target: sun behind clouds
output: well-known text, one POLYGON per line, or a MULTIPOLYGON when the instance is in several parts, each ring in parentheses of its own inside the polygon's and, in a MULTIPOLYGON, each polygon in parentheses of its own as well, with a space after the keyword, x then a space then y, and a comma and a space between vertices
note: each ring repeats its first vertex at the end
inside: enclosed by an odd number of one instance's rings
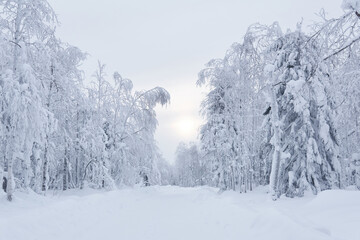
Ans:
POLYGON ((190 116, 186 116, 181 118, 175 122, 174 127, 177 133, 180 137, 185 138, 185 140, 191 138, 196 138, 197 134, 197 131, 199 127, 199 121, 196 119, 190 116))

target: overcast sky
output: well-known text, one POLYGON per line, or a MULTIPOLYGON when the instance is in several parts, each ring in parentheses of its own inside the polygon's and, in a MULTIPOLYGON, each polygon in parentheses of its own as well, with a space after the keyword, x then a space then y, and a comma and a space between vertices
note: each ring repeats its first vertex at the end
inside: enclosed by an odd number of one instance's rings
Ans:
POLYGON ((166 108, 157 108, 159 126, 156 135, 159 147, 165 158, 171 162, 174 160, 176 147, 180 141, 197 141, 197 130, 202 121, 199 115, 199 107, 204 91, 196 87, 197 74, 210 59, 223 57, 226 51, 233 42, 239 42, 249 25, 257 22, 269 24, 277 20, 284 30, 294 27, 303 17, 305 26, 318 19, 315 14, 323 7, 332 16, 339 16, 342 12, 340 7, 342 0, 140 0, 49 0, 59 18, 61 25, 58 29, 58 35, 64 41, 76 46, 90 54, 83 66, 87 79, 90 79, 92 74, 95 70, 98 59, 107 65, 107 69, 109 77, 116 69, 122 76, 132 79, 135 89, 141 90, 159 86, 166 88, 172 96, 171 105, 166 108))

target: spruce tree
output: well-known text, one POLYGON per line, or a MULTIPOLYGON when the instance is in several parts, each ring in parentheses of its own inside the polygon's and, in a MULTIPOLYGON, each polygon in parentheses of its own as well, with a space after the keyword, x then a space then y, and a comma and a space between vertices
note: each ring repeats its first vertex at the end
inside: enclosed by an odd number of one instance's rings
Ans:
POLYGON ((277 40, 272 49, 276 54, 272 65, 267 67, 270 72, 272 97, 271 112, 271 118, 274 135, 271 141, 274 147, 270 181, 271 191, 275 199, 282 194, 292 197, 303 195, 305 190, 310 189, 315 194, 323 190, 340 187, 341 166, 338 157, 338 141, 333 122, 333 102, 326 87, 331 82, 331 76, 325 64, 321 63, 319 48, 316 42, 308 41, 306 36, 300 30, 289 33, 277 40))

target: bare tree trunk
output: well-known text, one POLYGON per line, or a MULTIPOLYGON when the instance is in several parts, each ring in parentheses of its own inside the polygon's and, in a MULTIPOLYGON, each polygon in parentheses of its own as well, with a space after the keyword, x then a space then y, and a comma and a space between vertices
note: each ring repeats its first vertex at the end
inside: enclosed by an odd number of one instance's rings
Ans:
MULTIPOLYGON (((49 125, 47 130, 46 132, 44 148, 44 157, 43 161, 42 178, 42 190, 44 193, 47 191, 48 185, 47 187, 48 178, 48 174, 49 148, 49 132, 48 132, 51 128, 51 122, 50 115, 51 114, 47 113, 47 120, 49 125)), ((50 70, 51 76, 52 78, 50 82, 49 88, 49 92, 46 105, 48 111, 50 111, 51 99, 52 90, 55 79, 54 78, 54 74, 55 68, 53 64, 52 63, 50 70)))
POLYGON ((68 189, 68 170, 67 172, 68 168, 68 145, 66 139, 65 140, 65 151, 63 167, 63 191, 64 191, 68 189))
MULTIPOLYGON (((48 147, 47 143, 45 143, 44 156, 43 166, 42 173, 42 191, 45 193, 47 190, 47 182, 48 166, 48 147)), ((48 141, 48 137, 46 134, 46 142, 48 141)))
POLYGON ((279 138, 280 130, 278 114, 278 108, 276 96, 275 88, 271 89, 272 93, 272 104, 271 109, 272 113, 271 118, 272 116, 272 121, 274 132, 274 141, 273 139, 274 150, 271 169, 270 180, 270 192, 272 196, 273 200, 275 200, 279 197, 278 188, 279 177, 281 156, 280 151, 280 143, 279 138))
MULTIPOLYGON (((252 191, 253 189, 253 175, 254 173, 252 165, 249 172, 250 173, 249 184, 249 190, 252 191)), ((253 165, 253 163, 250 164, 253 165)))
POLYGON ((6 188, 7 200, 11 202, 13 198, 14 188, 14 177, 12 172, 12 168, 13 162, 12 158, 9 159, 8 175, 8 179, 6 188))
POLYGON ((13 161, 12 157, 9 158, 8 167, 8 176, 6 192, 7 192, 7 199, 8 201, 12 201, 13 197, 14 188, 13 183, 14 183, 13 174, 13 161))
POLYGON ((76 120, 77 126, 76 131, 76 135, 75 152, 75 183, 76 187, 79 187, 80 171, 79 160, 80 152, 79 154, 80 148, 79 144, 80 145, 79 141, 80 135, 80 126, 79 128, 80 122, 79 124, 80 119, 79 108, 79 104, 77 104, 77 109, 76 120))
MULTIPOLYGON (((6 188, 7 198, 8 201, 12 201, 13 199, 13 194, 15 186, 14 186, 13 167, 13 158, 14 146, 13 148, 14 141, 11 141, 9 145, 9 143, 7 143, 7 154, 6 152, 7 158, 7 174, 8 172, 7 180, 7 184, 6 188)), ((10 137, 10 139, 14 140, 14 137, 10 137)))
POLYGON ((63 191, 67 190, 67 161, 66 157, 64 157, 63 170, 63 191))

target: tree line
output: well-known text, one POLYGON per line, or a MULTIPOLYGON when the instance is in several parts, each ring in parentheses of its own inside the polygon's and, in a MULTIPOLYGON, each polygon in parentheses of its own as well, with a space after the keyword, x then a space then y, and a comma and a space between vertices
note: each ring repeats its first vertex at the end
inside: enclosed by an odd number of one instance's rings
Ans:
POLYGON ((255 24, 249 27, 241 43, 234 43, 223 58, 211 60, 199 74, 197 85, 206 86, 209 90, 200 107, 206 123, 200 129, 199 144, 179 145, 175 167, 174 181, 183 186, 191 186, 205 184, 218 187, 222 190, 235 190, 241 192, 247 192, 260 185, 269 185, 272 198, 276 199, 283 195, 290 197, 303 196, 305 191, 309 190, 316 194, 322 190, 342 188, 355 184, 360 190, 360 157, 358 147, 360 140, 359 115, 360 91, 359 73, 360 61, 360 2, 344 0, 344 14, 338 18, 328 19, 324 11, 320 12, 321 21, 312 25, 310 33, 305 33, 300 22, 295 31, 283 31, 277 22, 271 25, 255 24))
POLYGON ((157 124, 155 109, 156 104, 165 105, 170 101, 170 95, 165 89, 158 87, 145 91, 135 91, 131 80, 125 78, 116 72, 109 78, 106 73, 105 66, 101 62, 93 76, 91 86, 83 85, 84 75, 79 67, 86 57, 82 51, 75 47, 61 41, 56 35, 57 18, 52 8, 46 0, 2 0, 0 4, 0 131, 0 177, 3 189, 7 192, 7 199, 11 202, 15 189, 30 190, 44 194, 50 190, 65 190, 71 188, 83 188, 87 186, 95 188, 111 188, 121 185, 133 185, 145 179, 153 184, 161 182, 161 171, 159 167, 163 161, 154 139, 154 134, 157 124))
POLYGON ((62 41, 56 35, 57 17, 47 0, 2 0, 0 4, 0 174, 2 186, 10 202, 15 190, 30 190, 43 194, 50 190, 63 190, 88 187, 109 189, 123 185, 131 186, 142 181, 146 184, 172 184, 189 187, 204 185, 216 186, 222 190, 249 191, 260 185, 269 185, 272 198, 276 199, 284 194, 290 197, 302 196, 308 189, 315 194, 326 189, 343 188, 355 184, 360 190, 360 153, 357 148, 360 140, 359 118, 360 98, 359 68, 360 60, 360 2, 344 0, 344 14, 338 18, 328 19, 323 11, 319 14, 323 20, 313 25, 310 33, 304 32, 300 23, 294 31, 283 32, 278 23, 267 25, 256 24, 249 27, 240 44, 235 42, 226 53, 224 58, 211 60, 199 74, 197 85, 206 86, 209 90, 201 106, 201 112, 206 120, 199 133, 200 143, 179 144, 175 166, 171 166, 161 157, 154 136, 157 125, 155 106, 168 104, 171 96, 165 89, 158 87, 143 91, 134 91, 133 82, 116 72, 109 78, 104 65, 100 61, 89 86, 84 84, 84 75, 79 66, 87 57, 81 50, 62 41))

